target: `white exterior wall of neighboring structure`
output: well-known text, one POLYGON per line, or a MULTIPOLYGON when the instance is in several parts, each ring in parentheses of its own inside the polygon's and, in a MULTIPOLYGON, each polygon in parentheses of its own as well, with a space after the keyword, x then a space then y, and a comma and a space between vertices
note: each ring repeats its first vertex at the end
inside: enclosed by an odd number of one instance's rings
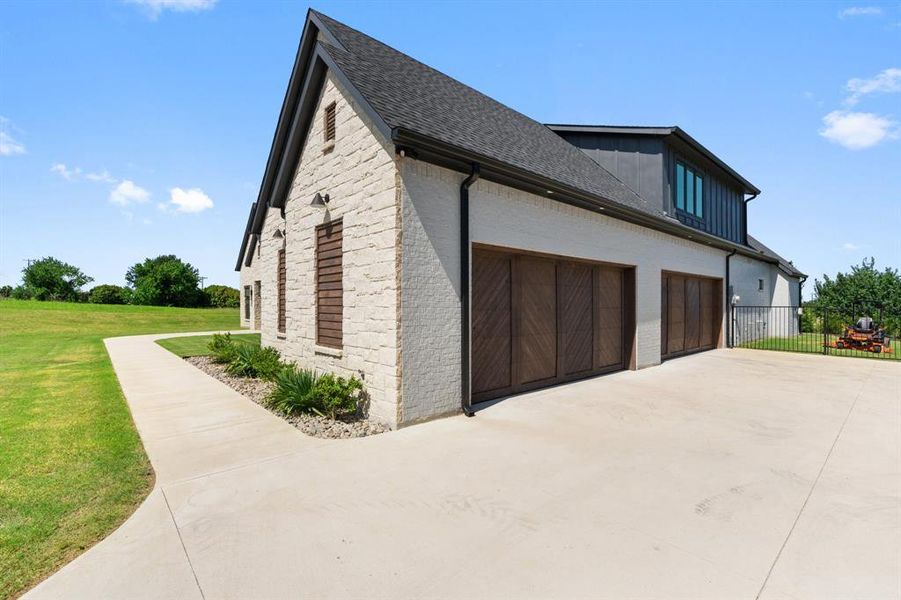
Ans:
POLYGON ((730 279, 732 280, 733 294, 739 297, 735 313, 734 332, 734 342, 736 346, 746 342, 767 337, 786 337, 798 334, 798 303, 800 282, 798 278, 789 276, 776 265, 744 256, 737 255, 732 258, 730 279))
POLYGON ((398 422, 398 322, 398 254, 399 222, 396 173, 393 150, 331 74, 327 78, 292 182, 283 219, 277 207, 268 210, 260 238, 259 272, 262 285, 262 343, 279 349, 284 359, 308 368, 362 378, 370 400, 370 417, 395 427, 398 422), (316 345, 315 226, 337 219, 343 218, 343 346, 340 351, 316 345), (284 246, 286 253, 286 332, 277 332, 277 251, 284 246), (325 150, 323 110, 332 102, 336 102, 336 138, 333 149, 325 150), (327 208, 309 206, 316 192, 331 196, 327 208), (277 229, 285 231, 284 239, 275 237, 277 229))
MULTIPOLYGON (((459 187, 465 175, 408 158, 400 160, 403 225, 402 249, 402 323, 403 421, 415 421, 459 410, 461 382, 460 362, 459 187)), ((635 266, 636 276, 636 340, 638 369, 660 363, 661 313, 661 271, 670 270, 723 279, 725 272, 725 252, 498 184, 479 179, 470 190, 470 225, 472 242, 635 266)))

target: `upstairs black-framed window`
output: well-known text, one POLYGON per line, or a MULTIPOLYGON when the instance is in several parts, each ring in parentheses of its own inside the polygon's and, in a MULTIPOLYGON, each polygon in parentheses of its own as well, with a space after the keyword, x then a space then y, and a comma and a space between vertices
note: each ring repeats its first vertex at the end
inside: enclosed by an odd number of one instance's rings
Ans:
POLYGON ((681 162, 676 162, 675 171, 674 202, 677 210, 687 213, 700 219, 704 218, 704 182, 701 173, 689 166, 681 162))

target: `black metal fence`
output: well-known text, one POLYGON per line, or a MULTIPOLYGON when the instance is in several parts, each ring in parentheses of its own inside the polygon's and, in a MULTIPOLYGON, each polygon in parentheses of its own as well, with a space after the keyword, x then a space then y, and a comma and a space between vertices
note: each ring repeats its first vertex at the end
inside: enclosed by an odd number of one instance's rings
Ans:
POLYGON ((901 335, 901 313, 895 314, 880 310, 855 307, 845 308, 823 308, 788 306, 733 306, 730 314, 729 346, 745 348, 901 360, 901 349, 897 340, 901 335))

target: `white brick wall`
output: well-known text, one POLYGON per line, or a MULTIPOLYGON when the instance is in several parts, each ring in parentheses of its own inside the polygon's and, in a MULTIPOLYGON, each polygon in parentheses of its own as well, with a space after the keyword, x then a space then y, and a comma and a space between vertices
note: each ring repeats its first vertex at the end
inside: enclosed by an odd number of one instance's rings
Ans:
MULTIPOLYGON (((460 394, 459 208, 459 187, 464 175, 411 159, 401 159, 403 222, 402 297, 403 420, 416 420, 458 410, 460 394)), ((480 179, 471 189, 471 233, 473 242, 636 266, 637 366, 641 368, 660 363, 660 290, 662 269, 722 278, 725 270, 725 252, 480 179)))
POLYGON ((295 174, 283 221, 278 209, 269 209, 262 232, 260 270, 263 289, 262 341, 279 349, 284 358, 305 366, 346 376, 362 376, 371 400, 370 415, 395 427, 398 420, 398 269, 397 240, 399 236, 396 174, 393 147, 386 143, 330 75, 318 103, 310 132, 295 174), (315 226, 343 217, 343 286, 344 290, 343 349, 339 353, 316 346, 315 287, 315 226), (277 334, 277 250, 285 243, 287 279, 286 334, 277 334), (336 104, 336 142, 332 151, 323 152, 323 109, 334 100, 336 104), (327 209, 309 206, 316 192, 331 195, 327 209), (288 229, 284 241, 273 237, 277 228, 288 229))

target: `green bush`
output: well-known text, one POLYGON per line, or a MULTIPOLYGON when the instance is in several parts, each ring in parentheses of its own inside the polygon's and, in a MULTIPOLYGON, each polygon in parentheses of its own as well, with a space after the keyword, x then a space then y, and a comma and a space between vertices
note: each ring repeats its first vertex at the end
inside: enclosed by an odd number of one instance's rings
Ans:
POLYGON ((239 291, 235 288, 223 285, 209 285, 203 291, 206 296, 208 306, 216 308, 235 308, 240 306, 240 298, 239 291))
POLYGON ((354 376, 348 379, 327 373, 319 377, 313 390, 311 401, 315 412, 335 419, 339 416, 356 414, 359 409, 359 402, 362 389, 362 382, 354 376))
POLYGON ((33 297, 31 289, 23 285, 19 285, 12 290, 11 295, 12 298, 22 300, 28 300, 33 299, 33 297))
POLYGON ((241 344, 235 346, 235 354, 226 367, 226 372, 232 376, 245 377, 253 377, 270 380, 274 379, 284 367, 280 359, 280 353, 273 347, 258 347, 250 345, 241 344))
POLYGON ((314 371, 307 369, 300 369, 292 365, 283 369, 274 379, 275 386, 266 399, 266 405, 278 412, 288 415, 307 412, 313 412, 316 408, 313 403, 313 392, 319 378, 314 371))
POLYGON ((96 304, 126 304, 128 299, 128 289, 120 286, 103 284, 94 287, 89 291, 88 302, 96 304))
POLYGON ((13 291, 13 287, 9 285, 5 285, 0 288, 0 297, 4 298, 8 298, 12 296, 13 291))
POLYGON ((223 334, 214 334, 208 346, 213 363, 223 364, 230 363, 235 357, 237 346, 229 333, 223 334))

